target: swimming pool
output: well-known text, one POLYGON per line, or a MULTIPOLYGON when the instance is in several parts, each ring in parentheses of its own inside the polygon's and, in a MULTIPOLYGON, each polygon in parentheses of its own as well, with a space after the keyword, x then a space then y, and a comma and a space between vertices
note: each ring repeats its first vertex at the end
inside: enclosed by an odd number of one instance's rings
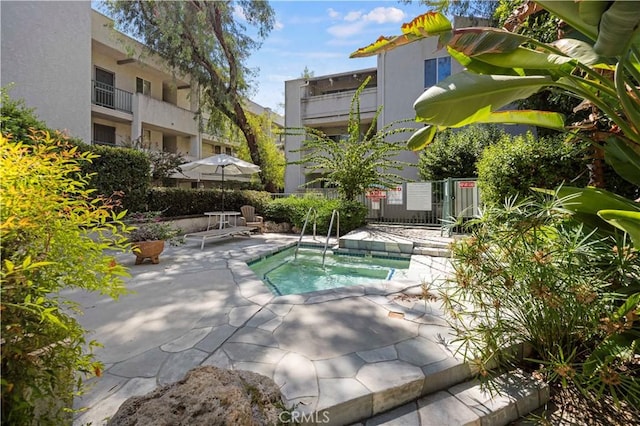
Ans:
POLYGON ((294 259, 295 247, 291 247, 260 260, 249 263, 249 267, 258 275, 274 294, 279 295, 298 294, 321 290, 358 285, 369 285, 382 281, 391 279, 395 274, 409 268, 410 260, 405 258, 379 257, 369 257, 349 255, 338 255, 327 252, 324 266, 322 266, 322 250, 317 248, 301 247, 298 253, 297 259, 294 259))

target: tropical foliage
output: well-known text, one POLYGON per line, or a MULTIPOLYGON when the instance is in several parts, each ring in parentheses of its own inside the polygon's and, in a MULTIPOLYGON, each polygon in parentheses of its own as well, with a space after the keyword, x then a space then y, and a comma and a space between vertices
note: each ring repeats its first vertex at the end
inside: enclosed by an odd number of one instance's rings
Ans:
POLYGON ((307 187, 322 181, 328 186, 334 187, 345 200, 353 201, 360 195, 364 194, 367 189, 374 186, 395 187, 405 179, 392 172, 402 170, 406 164, 393 158, 404 149, 404 142, 390 140, 392 136, 414 130, 409 128, 398 128, 394 122, 377 131, 377 120, 383 108, 378 108, 371 124, 365 128, 362 124, 360 113, 360 95, 370 80, 369 76, 360 86, 352 98, 348 124, 348 138, 336 140, 329 137, 320 130, 309 128, 303 129, 307 138, 302 143, 302 149, 293 152, 302 152, 302 158, 290 164, 304 164, 310 172, 319 172, 320 176, 306 183, 307 187))
MULTIPOLYGON (((457 267, 455 283, 460 290, 452 296, 451 315, 463 320, 467 308, 473 323, 467 322, 482 364, 501 357, 499 350, 513 337, 535 345, 536 353, 549 368, 550 378, 574 383, 587 394, 608 392, 615 400, 626 399, 637 406, 639 391, 637 364, 628 363, 640 354, 640 300, 638 271, 640 240, 640 204, 597 188, 564 187, 551 192, 551 198, 533 205, 511 203, 486 212, 476 225, 480 227, 464 248, 456 248, 457 267), (532 331, 549 326, 548 335, 540 340, 532 331), (574 324, 572 316, 584 314, 587 324, 574 324)), ((430 144, 438 130, 476 123, 505 123, 530 125, 571 132, 574 137, 602 147, 606 160, 618 174, 636 186, 640 184, 640 9, 632 1, 544 1, 536 2, 575 29, 576 38, 563 38, 551 43, 496 28, 453 28, 445 16, 431 11, 402 26, 403 34, 396 37, 380 37, 376 42, 355 52, 352 56, 372 55, 430 36, 438 37, 439 45, 466 68, 426 90, 414 103, 417 119, 426 125, 409 139, 409 148, 420 149, 430 144), (567 123, 561 114, 550 111, 504 110, 514 102, 551 87, 583 100, 581 106, 590 110, 589 119, 581 123, 567 123)))
MULTIPOLYGON (((537 1, 543 6, 592 41, 594 46, 582 40, 564 38, 548 44, 533 38, 494 28, 470 28, 454 29, 444 15, 434 12, 427 13, 402 26, 403 34, 395 37, 381 37, 374 43, 353 53, 352 57, 373 55, 429 36, 437 36, 440 44, 467 69, 451 76, 425 91, 414 103, 418 121, 426 123, 426 127, 415 133, 408 143, 413 150, 423 148, 431 142, 438 128, 460 127, 473 123, 516 123, 565 130, 564 117, 559 113, 543 111, 501 110, 517 100, 526 98, 543 89, 553 87, 583 99, 593 111, 592 121, 579 127, 589 131, 587 135, 578 133, 576 137, 587 138, 604 149, 606 161, 623 177, 636 185, 640 185, 640 118, 640 90, 636 87, 640 77, 640 40, 638 26, 640 11, 633 2, 569 2, 537 1)), ((635 234, 640 233, 640 213, 631 208, 598 216, 609 223, 635 234)), ((579 198, 573 201, 585 205, 584 214, 598 214, 606 205, 594 209, 579 198)), ((640 248, 640 241, 634 238, 634 245, 640 248)))
POLYGON ((69 424, 73 395, 81 389, 85 375, 100 375, 101 365, 93 360, 91 352, 96 343, 85 340, 85 331, 71 314, 80 308, 59 294, 62 289, 84 289, 116 297, 125 291, 122 278, 127 272, 105 249, 124 250, 127 246, 122 235, 127 229, 120 221, 122 214, 113 214, 110 199, 97 199, 88 185, 90 177, 82 172, 82 164, 94 160, 94 154, 77 150, 58 135, 52 135, 43 131, 34 131, 27 143, 0 135, 0 157, 2 201, 0 208, 0 229, 2 266, 0 276, 0 309, 2 313, 1 366, 2 424, 69 424))
POLYGON ((533 351, 529 356, 549 380, 574 385, 586 393, 606 394, 629 402, 630 407, 640 407, 640 366, 636 361, 640 331, 638 304, 640 296, 637 292, 629 297, 640 286, 640 260, 624 236, 602 238, 575 220, 563 206, 568 201, 558 194, 517 200, 514 196, 504 206, 490 205, 482 216, 465 224, 472 236, 454 245, 454 286, 442 294, 446 309, 450 313, 458 335, 483 376, 497 363, 510 366, 518 362, 517 353, 503 350, 525 343, 533 351))

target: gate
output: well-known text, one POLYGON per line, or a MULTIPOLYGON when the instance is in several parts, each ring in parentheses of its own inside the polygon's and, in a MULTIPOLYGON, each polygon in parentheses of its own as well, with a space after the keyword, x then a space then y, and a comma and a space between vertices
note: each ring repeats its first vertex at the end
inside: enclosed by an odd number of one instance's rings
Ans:
POLYGON ((437 181, 405 183, 393 189, 371 189, 361 199, 368 208, 367 221, 375 223, 424 225, 429 226, 441 226, 444 219, 466 217, 472 217, 478 215, 481 201, 476 179, 450 178, 445 180, 437 181))

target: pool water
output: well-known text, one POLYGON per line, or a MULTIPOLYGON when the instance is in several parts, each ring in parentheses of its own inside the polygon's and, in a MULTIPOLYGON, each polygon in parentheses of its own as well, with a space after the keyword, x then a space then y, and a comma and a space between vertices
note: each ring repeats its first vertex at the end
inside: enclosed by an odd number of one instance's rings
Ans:
POLYGON ((249 267, 258 275, 274 294, 279 295, 298 294, 321 290, 358 285, 369 285, 382 281, 391 279, 396 273, 409 268, 410 259, 385 257, 361 257, 349 255, 335 255, 329 250, 326 255, 325 263, 322 267, 322 250, 318 249, 301 247, 298 253, 297 259, 294 259, 295 247, 291 247, 258 261, 249 263, 249 267))

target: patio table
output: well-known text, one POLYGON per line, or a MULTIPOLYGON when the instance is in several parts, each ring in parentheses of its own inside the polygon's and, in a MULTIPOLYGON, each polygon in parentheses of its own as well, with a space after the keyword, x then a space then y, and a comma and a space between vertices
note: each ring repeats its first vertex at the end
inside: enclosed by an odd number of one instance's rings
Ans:
POLYGON ((219 217, 219 229, 223 229, 225 224, 230 224, 230 218, 233 217, 234 221, 233 227, 237 226, 237 217, 241 215, 241 212, 229 211, 215 211, 211 212, 207 212, 203 213, 208 217, 207 232, 210 228, 211 222, 211 217, 219 217))

